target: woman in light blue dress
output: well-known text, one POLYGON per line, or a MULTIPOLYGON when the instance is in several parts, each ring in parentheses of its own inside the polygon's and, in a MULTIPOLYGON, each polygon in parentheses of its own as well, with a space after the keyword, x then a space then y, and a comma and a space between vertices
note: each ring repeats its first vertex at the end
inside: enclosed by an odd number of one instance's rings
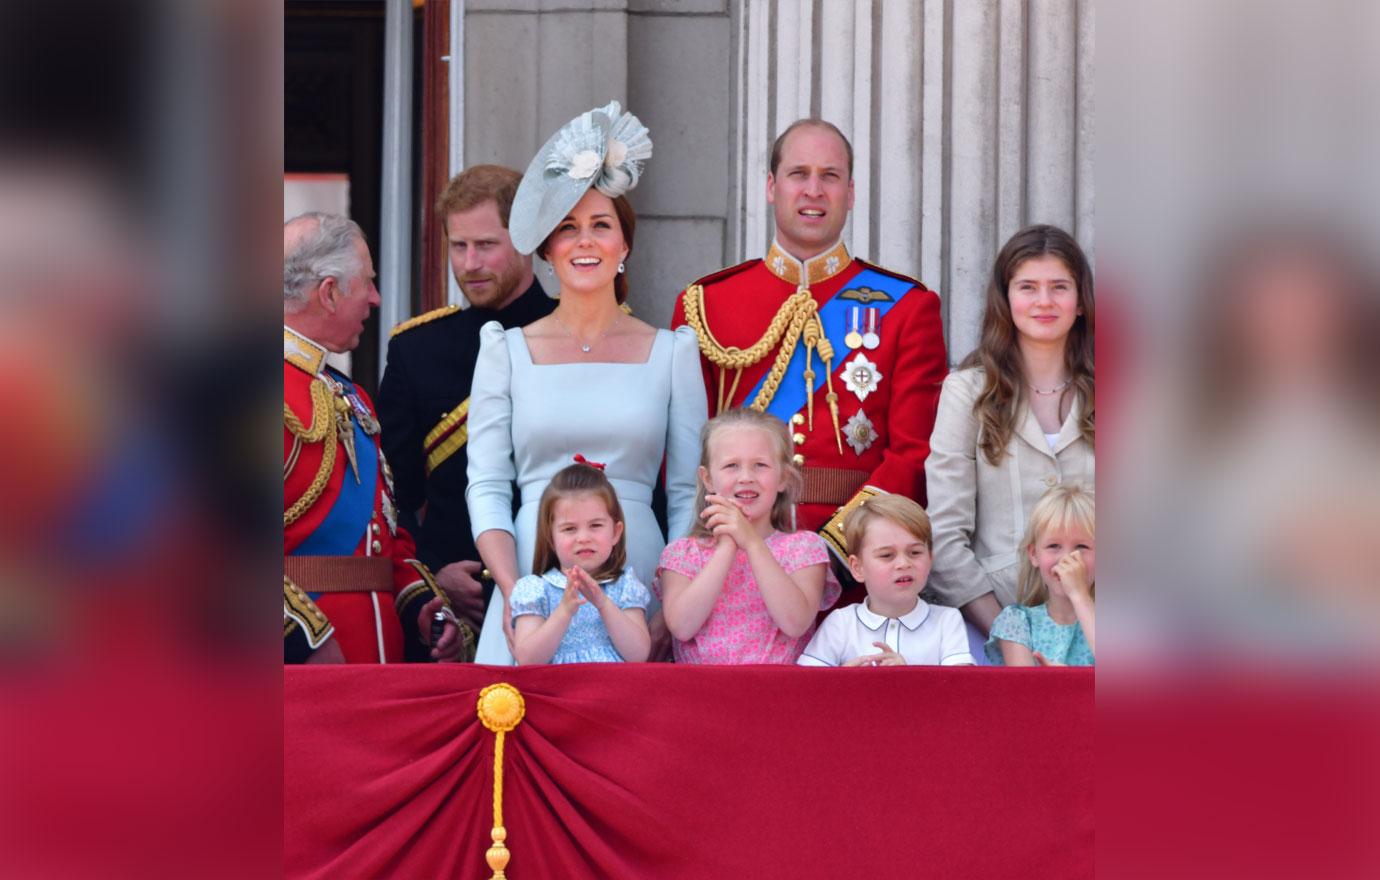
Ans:
POLYGON ((625 512, 629 563, 643 583, 650 583, 666 540, 651 510, 652 493, 665 458, 668 524, 672 536, 687 534, 693 506, 699 431, 708 414, 696 338, 690 329, 657 330, 621 310, 627 295, 625 262, 631 251, 636 217, 623 194, 634 185, 652 148, 645 128, 615 103, 581 115, 558 131, 533 159, 515 197, 508 230, 519 252, 536 253, 548 262, 561 287, 560 303, 552 314, 523 328, 504 331, 495 321, 483 326, 470 400, 467 502, 478 549, 501 594, 492 598, 480 636, 477 663, 511 664, 509 596, 518 577, 532 572, 538 501, 550 478, 577 454, 602 464, 625 512), (512 482, 520 491, 520 509, 513 516, 512 482))

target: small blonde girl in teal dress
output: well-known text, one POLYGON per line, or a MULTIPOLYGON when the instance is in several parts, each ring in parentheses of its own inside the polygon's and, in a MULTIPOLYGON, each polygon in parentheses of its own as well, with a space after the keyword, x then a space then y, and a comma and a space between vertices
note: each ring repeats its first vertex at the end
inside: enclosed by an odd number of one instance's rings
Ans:
POLYGON ((1003 609, 995 620, 984 650, 992 665, 1021 666, 1094 666, 1095 622, 1095 499, 1093 491, 1078 484, 1059 485, 1046 492, 1033 508, 1025 536, 1018 580, 1018 602, 1003 609))

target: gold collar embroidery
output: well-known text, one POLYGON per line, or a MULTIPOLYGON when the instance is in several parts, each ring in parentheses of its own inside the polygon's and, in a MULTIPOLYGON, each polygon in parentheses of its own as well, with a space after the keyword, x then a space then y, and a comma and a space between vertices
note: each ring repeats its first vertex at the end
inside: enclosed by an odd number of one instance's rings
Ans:
POLYGON ((842 272, 851 263, 851 257, 841 240, 828 250, 802 263, 783 249, 774 239, 765 259, 766 268, 775 276, 798 287, 808 287, 822 282, 842 272))
POLYGON ((326 349, 303 335, 285 326, 283 335, 284 343, 284 360, 292 364, 312 376, 320 375, 325 363, 327 353, 326 349))

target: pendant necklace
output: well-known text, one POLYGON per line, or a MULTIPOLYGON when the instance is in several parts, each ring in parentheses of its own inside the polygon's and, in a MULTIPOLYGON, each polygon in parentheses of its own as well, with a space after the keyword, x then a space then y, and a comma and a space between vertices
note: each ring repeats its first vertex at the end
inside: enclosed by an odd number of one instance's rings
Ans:
POLYGON ((592 342, 588 343, 583 342, 563 320, 561 320, 557 313, 553 311, 552 316, 557 322, 576 343, 582 352, 587 354, 590 353, 593 343, 600 341, 607 336, 608 332, 621 320, 622 314, 620 313, 610 325, 592 342))

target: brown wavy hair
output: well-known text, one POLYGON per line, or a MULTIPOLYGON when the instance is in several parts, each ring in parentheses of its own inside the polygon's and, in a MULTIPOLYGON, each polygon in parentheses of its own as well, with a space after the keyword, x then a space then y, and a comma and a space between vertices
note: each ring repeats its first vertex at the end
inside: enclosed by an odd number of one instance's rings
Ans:
POLYGON ((985 372, 984 384, 972 408, 980 427, 979 449, 993 466, 1001 463, 1016 426, 1017 415, 1026 398, 1024 368, 1018 344, 1018 336, 1008 298, 1008 287, 1018 267, 1028 259, 1049 255, 1059 258, 1074 276, 1081 313, 1075 319, 1065 343, 1065 363, 1072 382, 1064 394, 1075 393, 1082 404, 1080 432, 1089 445, 1095 443, 1095 371, 1094 348, 1095 333, 1094 280, 1085 254, 1071 235, 1056 226, 1042 224, 1025 227, 1009 239, 996 258, 987 288, 980 345, 963 362, 960 368, 981 367, 985 372))
MULTIPOLYGON (((772 526, 779 531, 790 532, 795 530, 795 505, 803 483, 800 467, 793 460, 790 433, 785 423, 777 417, 748 408, 740 408, 726 411, 706 422, 700 433, 701 458, 700 467, 707 470, 710 465, 710 446, 715 435, 724 429, 734 427, 752 427, 766 432, 772 439, 782 473, 782 486, 773 504, 771 515, 772 526)), ((700 515, 706 507, 707 490, 702 474, 697 474, 696 492, 690 537, 705 538, 713 536, 700 515)))
POLYGON ((537 517, 537 529, 532 574, 540 575, 552 569, 560 569, 560 562, 555 552, 552 528, 555 504, 562 499, 580 495, 590 495, 600 498, 604 502, 611 517, 615 522, 623 524, 623 532, 615 544, 607 561, 590 576, 597 582, 609 581, 621 575, 627 563, 627 530, 625 518, 615 490, 601 469, 581 462, 566 467, 556 473, 541 495, 537 517))

